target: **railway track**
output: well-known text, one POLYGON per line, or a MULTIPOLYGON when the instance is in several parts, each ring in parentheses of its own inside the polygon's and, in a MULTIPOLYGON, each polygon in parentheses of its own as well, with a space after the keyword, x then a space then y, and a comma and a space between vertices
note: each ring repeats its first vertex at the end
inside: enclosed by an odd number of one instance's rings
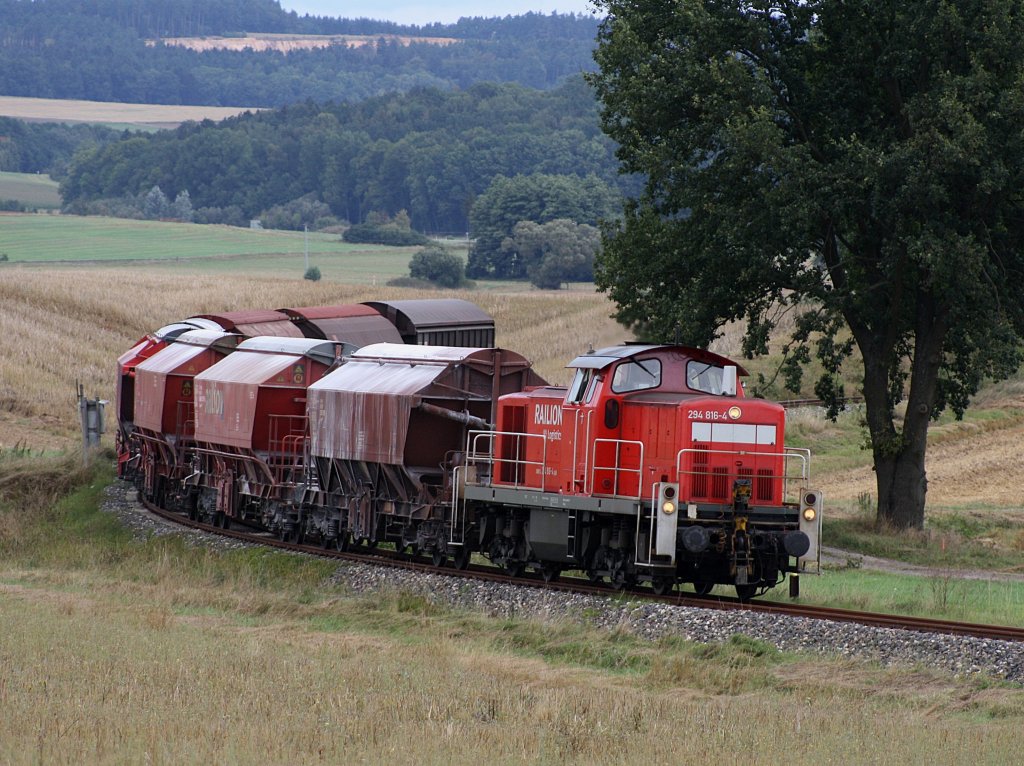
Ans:
MULTIPOLYGON (((148 510, 164 519, 179 525, 255 544, 330 558, 471 579, 514 584, 565 592, 608 597, 620 593, 608 586, 596 585, 580 578, 567 577, 548 583, 538 576, 514 576, 492 567, 471 565, 464 569, 437 566, 433 563, 405 552, 361 548, 343 551, 279 540, 268 533, 233 528, 225 529, 191 520, 181 514, 165 510, 144 500, 143 504, 148 510)), ((1024 642, 1024 628, 959 622, 920 617, 875 613, 812 605, 756 600, 742 602, 738 599, 724 596, 700 596, 676 592, 659 596, 646 588, 633 588, 620 592, 635 598, 674 605, 726 611, 745 611, 938 634, 1018 642, 1024 642)))

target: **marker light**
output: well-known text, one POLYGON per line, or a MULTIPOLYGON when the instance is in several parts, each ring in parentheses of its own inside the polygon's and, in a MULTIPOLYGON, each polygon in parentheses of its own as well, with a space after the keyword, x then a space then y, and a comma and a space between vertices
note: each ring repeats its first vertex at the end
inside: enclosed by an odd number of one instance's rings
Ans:
POLYGON ((803 509, 803 519, 808 522, 814 521, 816 514, 816 510, 812 507, 807 507, 803 509))
POLYGON ((667 515, 671 515, 676 511, 676 507, 673 501, 665 501, 662 506, 662 512, 667 515))

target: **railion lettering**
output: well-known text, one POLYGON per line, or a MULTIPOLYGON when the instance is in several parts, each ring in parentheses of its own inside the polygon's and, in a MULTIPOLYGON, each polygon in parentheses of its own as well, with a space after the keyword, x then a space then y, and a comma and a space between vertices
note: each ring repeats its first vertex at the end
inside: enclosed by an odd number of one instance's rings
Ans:
POLYGON ((559 426, 562 424, 562 410, 561 406, 553 404, 536 404, 534 410, 534 421, 536 425, 559 426))

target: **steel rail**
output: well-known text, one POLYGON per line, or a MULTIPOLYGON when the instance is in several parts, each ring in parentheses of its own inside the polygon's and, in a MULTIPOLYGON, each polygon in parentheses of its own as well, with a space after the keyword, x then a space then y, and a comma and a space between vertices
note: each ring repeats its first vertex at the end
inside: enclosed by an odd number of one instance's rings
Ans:
POLYGON ((192 520, 181 514, 163 509, 150 502, 140 498, 144 506, 159 517, 182 526, 259 545, 330 558, 471 579, 505 583, 570 593, 611 597, 621 596, 680 606, 728 611, 744 611, 920 632, 1018 642, 1024 642, 1024 628, 950 621, 931 618, 867 612, 829 607, 758 600, 744 602, 732 597, 675 593, 658 595, 645 588, 639 587, 617 590, 607 585, 596 585, 580 578, 568 577, 549 582, 537 577, 515 577, 495 567, 472 565, 463 570, 448 566, 437 567, 423 559, 404 552, 363 548, 345 551, 279 540, 270 533, 226 529, 192 520))

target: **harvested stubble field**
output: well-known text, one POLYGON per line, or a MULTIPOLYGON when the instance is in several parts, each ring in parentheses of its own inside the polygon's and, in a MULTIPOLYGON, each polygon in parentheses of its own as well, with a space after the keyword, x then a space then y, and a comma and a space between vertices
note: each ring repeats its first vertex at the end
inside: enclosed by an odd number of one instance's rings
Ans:
POLYGON ((337 304, 376 299, 455 296, 472 300, 496 318, 499 344, 527 354, 541 375, 553 382, 566 382, 565 363, 592 344, 597 348, 627 338, 627 333, 610 319, 611 307, 603 296, 587 292, 505 294, 491 291, 451 293, 329 283, 250 276, 190 276, 123 269, 51 268, 0 268, 0 447, 20 444, 32 448, 56 448, 73 441, 77 426, 75 381, 83 382, 87 395, 114 400, 116 358, 147 332, 194 314, 244 309, 337 304))
POLYGON ((218 121, 255 109, 228 107, 141 104, 19 97, 15 96, 0 96, 0 116, 36 122, 78 122, 149 128, 172 128, 186 121, 200 121, 207 119, 218 121))

